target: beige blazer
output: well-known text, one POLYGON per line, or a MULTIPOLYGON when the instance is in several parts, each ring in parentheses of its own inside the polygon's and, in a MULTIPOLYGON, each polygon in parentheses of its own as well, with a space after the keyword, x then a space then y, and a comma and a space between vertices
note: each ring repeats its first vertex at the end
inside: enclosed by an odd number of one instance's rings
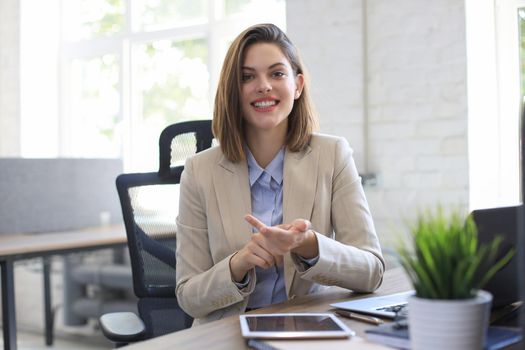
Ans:
MULTIPOLYGON (((316 233, 319 246, 319 261, 309 269, 292 253, 284 256, 284 274, 286 291, 289 299, 317 291, 323 286, 334 285, 360 292, 374 291, 381 283, 384 270, 384 262, 372 219, 350 148, 345 138, 314 134, 308 147, 302 152, 285 151, 283 189, 283 222, 288 223, 297 218, 309 219, 316 233)), ((251 282, 245 289, 239 290, 232 280, 229 265, 230 257, 250 240, 251 226, 243 220, 245 214, 251 213, 251 201, 247 161, 236 163, 228 161, 217 146, 198 154, 187 160, 181 179, 179 213, 177 220, 177 283, 176 292, 180 307, 196 319, 194 324, 203 323, 244 312, 256 282, 255 270, 251 270, 251 282)))

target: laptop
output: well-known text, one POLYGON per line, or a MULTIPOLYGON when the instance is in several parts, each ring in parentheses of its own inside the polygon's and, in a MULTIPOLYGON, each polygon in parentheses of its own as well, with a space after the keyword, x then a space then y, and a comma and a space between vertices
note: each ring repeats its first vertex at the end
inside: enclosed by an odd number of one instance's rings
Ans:
MULTIPOLYGON (((499 258, 503 257, 510 249, 517 246, 517 222, 519 210, 519 206, 513 206, 474 210, 471 214, 478 229, 478 244, 489 244, 498 234, 503 237, 498 254, 499 258)), ((331 307, 364 314, 393 319, 397 314, 401 316, 406 315, 408 309, 406 308, 408 297, 414 294, 414 291, 366 298, 331 304, 331 307)), ((513 257, 502 269, 498 271, 483 289, 488 291, 493 295, 492 308, 498 308, 519 301, 518 271, 517 258, 513 257)))
POLYGON ((415 293, 412 289, 411 291, 381 296, 372 297, 330 304, 331 307, 368 315, 391 319, 395 319, 396 315, 401 316, 405 315, 407 302, 409 297, 415 293))
MULTIPOLYGON (((478 230, 478 240, 480 244, 488 244, 498 235, 502 236, 503 240, 499 247, 498 258, 502 258, 510 249, 517 246, 518 235, 517 232, 517 221, 521 206, 511 206, 507 207, 501 207, 475 210, 471 213, 478 230)), ((518 271, 518 265, 517 256, 515 255, 502 269, 498 271, 483 289, 489 292, 493 295, 492 307, 497 308, 508 305, 520 300, 519 292, 518 271)))

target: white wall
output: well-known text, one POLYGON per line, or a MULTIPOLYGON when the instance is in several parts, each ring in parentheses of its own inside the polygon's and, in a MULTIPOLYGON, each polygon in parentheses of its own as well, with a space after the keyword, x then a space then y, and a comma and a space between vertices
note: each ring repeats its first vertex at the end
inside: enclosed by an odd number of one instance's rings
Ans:
POLYGON ((0 0, 0 156, 5 157, 15 156, 19 155, 20 149, 20 106, 19 102, 20 98, 19 61, 19 39, 20 35, 19 20, 19 0, 0 0))
POLYGON ((363 152, 365 148, 364 121, 365 115, 364 111, 363 56, 362 9, 361 0, 287 0, 287 33, 292 41, 298 48, 311 78, 312 93, 320 118, 321 131, 327 133, 346 136, 356 151, 355 157, 361 171, 364 165, 365 159, 363 152))
POLYGON ((356 159, 360 173, 375 172, 379 177, 378 186, 365 188, 379 236, 384 246, 389 246, 395 241, 407 220, 412 219, 420 208, 433 207, 438 204, 467 207, 469 198, 468 167, 465 13, 464 0, 336 0, 328 1, 306 0, 287 0, 287 29, 291 38, 299 48, 312 75, 314 99, 320 113, 322 132, 345 136, 356 151, 356 159), (367 80, 363 84, 363 73, 367 80))

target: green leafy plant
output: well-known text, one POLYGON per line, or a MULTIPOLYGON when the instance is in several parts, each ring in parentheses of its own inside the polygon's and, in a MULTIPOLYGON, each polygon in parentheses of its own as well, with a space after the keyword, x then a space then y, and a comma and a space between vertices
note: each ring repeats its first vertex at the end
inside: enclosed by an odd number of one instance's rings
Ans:
POLYGON ((411 230, 413 242, 413 250, 402 245, 398 249, 401 263, 408 275, 416 291, 417 297, 432 299, 465 299, 474 297, 477 291, 487 283, 500 268, 507 264, 514 254, 514 249, 509 250, 502 258, 498 258, 498 252, 502 239, 499 235, 489 244, 478 245, 477 229, 472 217, 463 218, 457 211, 446 216, 441 208, 434 214, 428 211, 419 215, 415 224, 411 230))

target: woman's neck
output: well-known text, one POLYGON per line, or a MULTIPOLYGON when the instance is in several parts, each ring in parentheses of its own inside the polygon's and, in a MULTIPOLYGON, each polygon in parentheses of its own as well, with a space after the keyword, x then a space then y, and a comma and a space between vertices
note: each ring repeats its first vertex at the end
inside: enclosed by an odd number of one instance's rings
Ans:
POLYGON ((266 168, 268 165, 275 157, 285 143, 286 137, 286 129, 282 129, 284 130, 277 133, 275 129, 268 132, 259 131, 251 133, 249 129, 246 132, 246 136, 247 144, 251 152, 260 167, 266 168))

